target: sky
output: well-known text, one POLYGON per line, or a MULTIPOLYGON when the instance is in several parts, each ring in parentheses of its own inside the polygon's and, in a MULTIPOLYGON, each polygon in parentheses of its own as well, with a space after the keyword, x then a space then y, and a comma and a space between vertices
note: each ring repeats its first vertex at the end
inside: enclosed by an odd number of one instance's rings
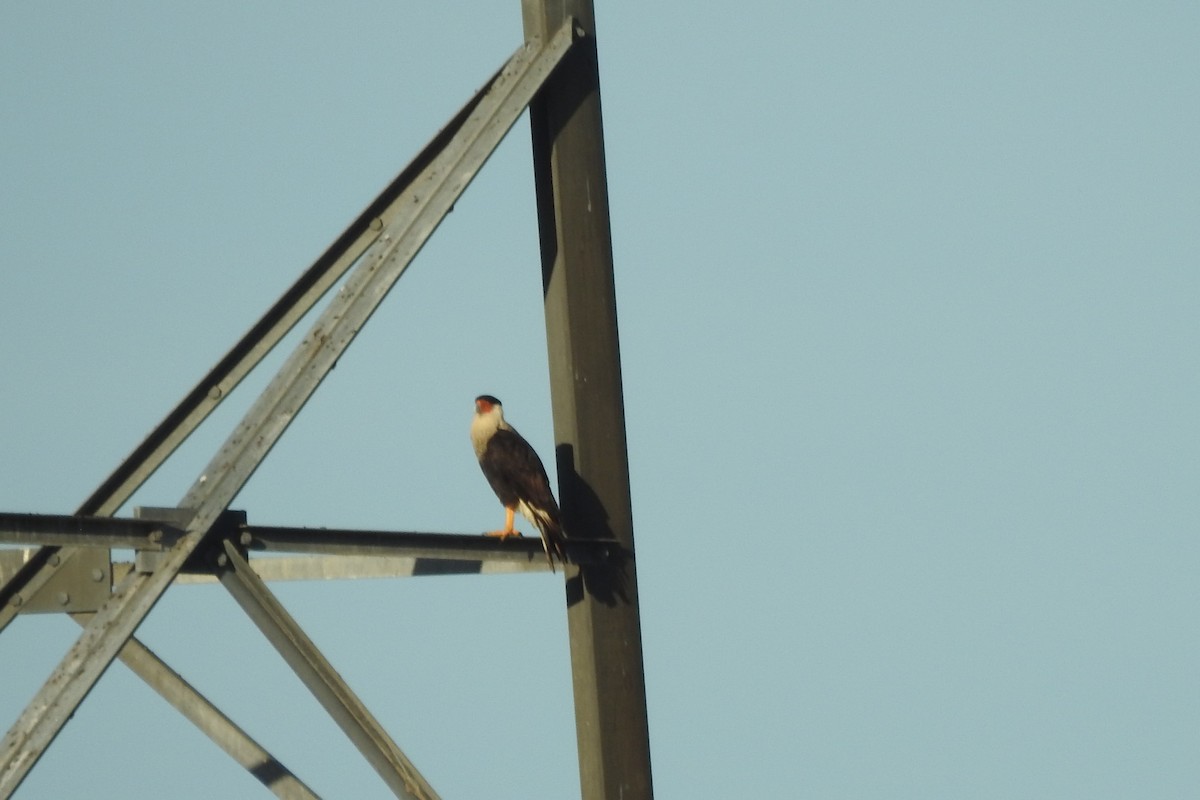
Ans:
MULTIPOLYGON (((597 28, 655 797, 942 798, 1187 798, 1200 786, 1200 602, 1197 480, 1200 476, 1200 103, 1200 6, 1189 2, 642 3, 597 0, 597 28)), ((522 42, 520 3, 217 3, 10 3, 0 6, 0 370, 0 511, 71 513, 522 42)), ((496 528, 503 513, 475 465, 467 434, 476 394, 500 396, 508 418, 551 463, 553 441, 528 127, 523 117, 234 503, 253 523, 466 533, 496 528)), ((277 595, 439 793, 447 798, 579 796, 562 575, 526 575, 275 584, 277 595)), ((387 790, 221 587, 174 586, 137 636, 324 797, 389 797, 387 790)), ((119 664, 107 673, 18 792, 18 798, 266 798, 264 789, 119 664)), ((63 616, 22 616, 0 635, 0 722, 11 725, 78 634, 63 616)), ((294 343, 283 344, 122 509, 176 504, 294 343)))

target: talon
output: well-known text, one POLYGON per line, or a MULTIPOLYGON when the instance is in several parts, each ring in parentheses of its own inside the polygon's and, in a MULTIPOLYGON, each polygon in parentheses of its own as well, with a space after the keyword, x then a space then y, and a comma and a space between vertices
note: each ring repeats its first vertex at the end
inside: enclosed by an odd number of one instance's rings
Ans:
POLYGON ((498 538, 502 541, 511 537, 522 538, 522 534, 514 528, 515 510, 511 507, 506 507, 505 524, 505 529, 487 532, 483 535, 490 537, 498 538))
POLYGON ((482 535, 489 537, 498 538, 502 541, 508 538, 523 538, 522 532, 515 530, 499 530, 495 531, 486 532, 482 535))

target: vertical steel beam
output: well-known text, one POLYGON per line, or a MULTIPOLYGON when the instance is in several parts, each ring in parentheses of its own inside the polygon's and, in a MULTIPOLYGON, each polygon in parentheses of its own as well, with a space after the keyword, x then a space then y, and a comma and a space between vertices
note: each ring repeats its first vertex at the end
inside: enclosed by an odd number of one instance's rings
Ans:
POLYGON ((526 37, 542 36, 571 15, 586 37, 559 67, 530 107, 540 234, 548 346, 561 505, 568 536, 617 539, 627 554, 618 564, 572 565, 567 572, 567 602, 583 800, 650 800, 652 787, 622 392, 593 9, 591 0, 522 0, 526 37))

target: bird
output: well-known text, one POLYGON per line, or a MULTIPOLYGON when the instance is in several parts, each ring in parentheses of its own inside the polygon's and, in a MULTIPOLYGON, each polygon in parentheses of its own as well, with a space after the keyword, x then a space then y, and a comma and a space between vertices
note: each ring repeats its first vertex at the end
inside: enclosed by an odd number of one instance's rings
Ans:
POLYGON ((519 513, 539 529, 550 569, 554 572, 554 559, 567 563, 564 534, 557 505, 544 466, 533 447, 505 420, 501 400, 487 394, 475 398, 475 414, 471 424, 470 435, 473 447, 484 475, 505 509, 505 525, 503 529, 484 534, 502 539, 522 535, 514 527, 515 513, 519 513))

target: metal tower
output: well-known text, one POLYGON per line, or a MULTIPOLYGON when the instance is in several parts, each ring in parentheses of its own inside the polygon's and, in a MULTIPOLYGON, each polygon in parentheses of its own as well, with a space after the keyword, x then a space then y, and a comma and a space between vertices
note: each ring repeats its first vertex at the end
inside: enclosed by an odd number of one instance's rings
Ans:
POLYGON ((501 541, 465 535, 263 527, 229 505, 520 115, 530 110, 560 504, 572 540, 565 582, 582 790, 584 800, 652 798, 652 793, 594 23, 592 0, 521 0, 526 41, 394 180, 71 516, 0 513, 0 543, 31 546, 0 551, 0 632, 19 613, 68 613, 84 630, 0 744, 0 799, 11 796, 107 668, 118 658, 280 798, 316 798, 314 792, 137 640, 136 629, 170 585, 188 577, 215 578, 226 588, 399 798, 439 797, 267 588, 266 580, 288 576, 545 570, 537 539, 501 541), (303 316, 344 276, 346 281, 175 508, 139 508, 133 519, 112 516, 303 316), (294 558, 255 560, 251 552, 296 552, 294 558), (135 550, 133 563, 113 562, 113 549, 135 550))

